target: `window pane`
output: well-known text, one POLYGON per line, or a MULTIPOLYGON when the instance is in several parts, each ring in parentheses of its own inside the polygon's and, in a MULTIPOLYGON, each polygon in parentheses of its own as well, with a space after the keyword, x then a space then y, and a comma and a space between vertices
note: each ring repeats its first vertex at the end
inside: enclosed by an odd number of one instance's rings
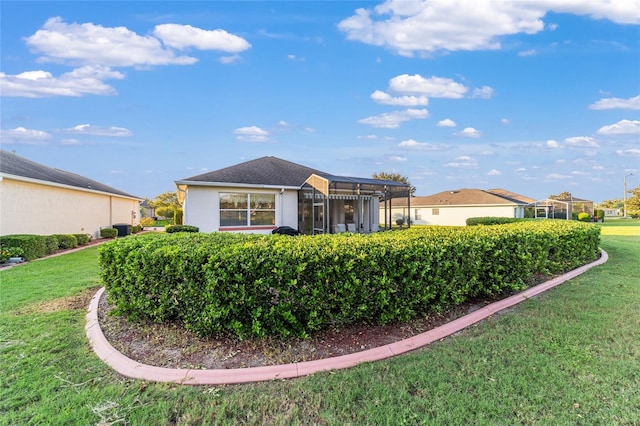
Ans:
POLYGON ((275 225, 275 211, 258 211, 252 210, 251 215, 251 226, 264 225, 275 225))
POLYGON ((247 194, 237 193, 220 193, 220 210, 229 209, 247 209, 248 205, 248 199, 247 194))
POLYGON ((221 210, 220 213, 220 226, 247 226, 247 210, 221 210))
POLYGON ((275 209, 275 194, 250 194, 251 206, 252 209, 275 209))

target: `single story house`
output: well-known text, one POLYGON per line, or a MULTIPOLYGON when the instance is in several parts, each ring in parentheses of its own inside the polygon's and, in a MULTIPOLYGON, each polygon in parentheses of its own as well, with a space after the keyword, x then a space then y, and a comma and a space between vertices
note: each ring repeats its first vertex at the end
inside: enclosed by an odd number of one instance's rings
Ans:
POLYGON ((380 204, 390 207, 390 202, 394 197, 409 196, 409 186, 395 181, 339 176, 327 173, 271 156, 266 156, 211 172, 175 181, 178 198, 183 206, 184 224, 198 227, 201 232, 227 231, 266 234, 281 226, 291 227, 304 234, 351 232, 367 233, 379 231, 380 204))
POLYGON ((502 189, 483 190, 479 189, 458 189, 441 192, 433 195, 412 197, 409 201, 401 198, 392 200, 391 219, 394 223, 398 219, 403 219, 407 224, 407 217, 412 224, 433 225, 464 226, 468 218, 475 217, 506 217, 521 218, 525 217, 525 209, 534 199, 502 189))
POLYGON ((97 239, 101 228, 110 227, 115 224, 139 225, 141 198, 126 193, 82 176, 69 172, 49 167, 27 159, 8 151, 0 150, 0 235, 25 234, 47 235, 56 234, 75 234, 86 233, 97 239))

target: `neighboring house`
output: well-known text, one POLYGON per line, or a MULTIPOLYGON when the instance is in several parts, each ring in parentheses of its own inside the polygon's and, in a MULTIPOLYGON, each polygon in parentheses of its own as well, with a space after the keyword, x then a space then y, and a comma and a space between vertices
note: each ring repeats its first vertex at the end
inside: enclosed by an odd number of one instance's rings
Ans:
POLYGON ((576 215, 584 212, 593 216, 594 212, 594 205, 593 201, 574 197, 562 199, 549 198, 532 202, 529 206, 532 211, 532 217, 539 218, 566 219, 572 219, 574 214, 576 215))
POLYGON ((151 206, 148 199, 144 199, 146 200, 143 200, 140 206, 140 212, 141 210, 142 217, 148 217, 152 218, 156 216, 155 212, 155 208, 151 206))
POLYGON ((110 227, 115 224, 126 224, 135 225, 139 223, 140 203, 142 199, 76 174, 42 165, 7 151, 0 150, 0 235, 23 234, 36 234, 41 235, 86 233, 97 239, 101 228, 110 227))
POLYGON ((604 212, 605 217, 611 217, 622 216, 623 214, 623 209, 619 208, 601 208, 604 212))
POLYGON ((306 234, 353 232, 369 233, 379 231, 380 204, 389 205, 392 198, 400 196, 408 197, 408 185, 393 181, 337 176, 274 157, 263 157, 222 169, 176 181, 177 193, 184 210, 184 224, 196 226, 203 232, 223 231, 257 233, 270 233, 277 227, 288 226, 306 234))
POLYGON ((433 195, 412 197, 408 204, 406 199, 396 199, 392 201, 392 208, 391 221, 402 218, 407 222, 407 216, 413 224, 461 226, 465 225, 468 218, 475 217, 506 217, 521 218, 525 217, 525 209, 534 199, 501 189, 482 190, 478 189, 460 189, 456 190, 444 191, 433 195))

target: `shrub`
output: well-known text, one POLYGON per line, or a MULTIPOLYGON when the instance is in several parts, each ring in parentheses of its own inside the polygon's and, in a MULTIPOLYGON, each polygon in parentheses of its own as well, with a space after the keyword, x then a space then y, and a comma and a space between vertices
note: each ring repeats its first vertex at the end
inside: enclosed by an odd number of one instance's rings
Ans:
POLYGON ((183 210, 181 209, 176 209, 174 213, 174 224, 177 225, 182 225, 183 223, 183 210))
POLYGON ((16 257, 23 257, 24 255, 24 251, 22 248, 18 247, 6 247, 0 246, 0 262, 3 262, 11 258, 16 257))
POLYGON ((58 240, 56 236, 54 235, 49 235, 44 237, 45 239, 45 255, 49 255, 53 254, 58 250, 59 246, 58 240))
POLYGON ((153 218, 149 217, 145 217, 140 220, 140 225, 143 227, 150 227, 155 225, 155 221, 153 218))
POLYGON ((466 219, 466 226, 487 225, 494 225, 511 223, 524 221, 529 219, 520 218, 502 217, 475 217, 466 219))
POLYGON ((113 241, 102 246, 99 251, 102 278, 110 300, 115 303, 118 312, 132 319, 144 318, 159 322, 177 320, 201 336, 224 334, 239 336, 293 336, 306 337, 318 330, 358 323, 384 323, 403 321, 484 295, 496 295, 524 288, 536 274, 554 274, 569 270, 597 258, 600 228, 591 224, 569 221, 531 221, 500 226, 410 228, 404 232, 305 236, 291 238, 287 236, 219 233, 203 234, 148 234, 113 241))
POLYGON ((47 237, 37 235, 25 234, 19 234, 0 237, 0 246, 7 247, 18 247, 24 251, 24 260, 28 261, 43 257, 47 254, 47 237))
POLYGON ((142 226, 140 225, 133 225, 131 228, 131 232, 134 234, 138 233, 142 231, 142 226))
POLYGON ((596 217, 599 222, 604 222, 605 217, 605 213, 604 210, 598 209, 597 208, 594 212, 594 216, 596 217))
POLYGON ((69 234, 58 234, 54 235, 57 240, 58 244, 58 249, 72 249, 77 247, 78 243, 77 239, 75 235, 69 234))
POLYGON ((590 214, 585 212, 582 212, 578 214, 578 220, 582 222, 590 222, 591 220, 591 216, 590 214))
POLYGON ((73 234, 76 238, 78 245, 81 246, 88 244, 91 240, 91 235, 89 234, 73 234))
POLYGON ((189 232, 195 233, 199 232, 199 228, 195 226, 187 225, 166 225, 165 229, 167 233, 189 232))
POLYGON ((116 238, 118 235, 118 230, 114 228, 103 228, 100 230, 100 234, 101 238, 116 238))

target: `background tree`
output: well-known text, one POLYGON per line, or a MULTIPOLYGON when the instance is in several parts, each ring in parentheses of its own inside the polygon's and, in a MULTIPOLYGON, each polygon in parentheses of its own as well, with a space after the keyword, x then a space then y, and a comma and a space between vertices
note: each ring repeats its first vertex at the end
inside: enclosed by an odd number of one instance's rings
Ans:
POLYGON ((551 195, 547 198, 554 200, 565 201, 571 201, 572 199, 572 195, 570 192, 566 191, 563 192, 557 195, 551 195))
POLYGON ((409 185, 410 189, 409 190, 411 195, 414 195, 416 188, 412 186, 410 182, 406 176, 403 176, 398 173, 376 172, 378 173, 373 173, 372 178, 380 180, 389 180, 398 182, 409 185))
POLYGON ((640 185, 635 188, 628 191, 627 204, 627 210, 628 214, 636 215, 640 214, 640 185))
POLYGON ((602 202, 597 204, 598 209, 599 208, 612 208, 614 209, 618 208, 622 208, 624 203, 622 199, 612 199, 610 200, 605 200, 602 202))
POLYGON ((149 202, 150 206, 155 209, 155 214, 158 216, 164 217, 168 219, 174 219, 175 212, 181 209, 181 205, 179 204, 176 192, 166 192, 156 196, 154 200, 149 202))

